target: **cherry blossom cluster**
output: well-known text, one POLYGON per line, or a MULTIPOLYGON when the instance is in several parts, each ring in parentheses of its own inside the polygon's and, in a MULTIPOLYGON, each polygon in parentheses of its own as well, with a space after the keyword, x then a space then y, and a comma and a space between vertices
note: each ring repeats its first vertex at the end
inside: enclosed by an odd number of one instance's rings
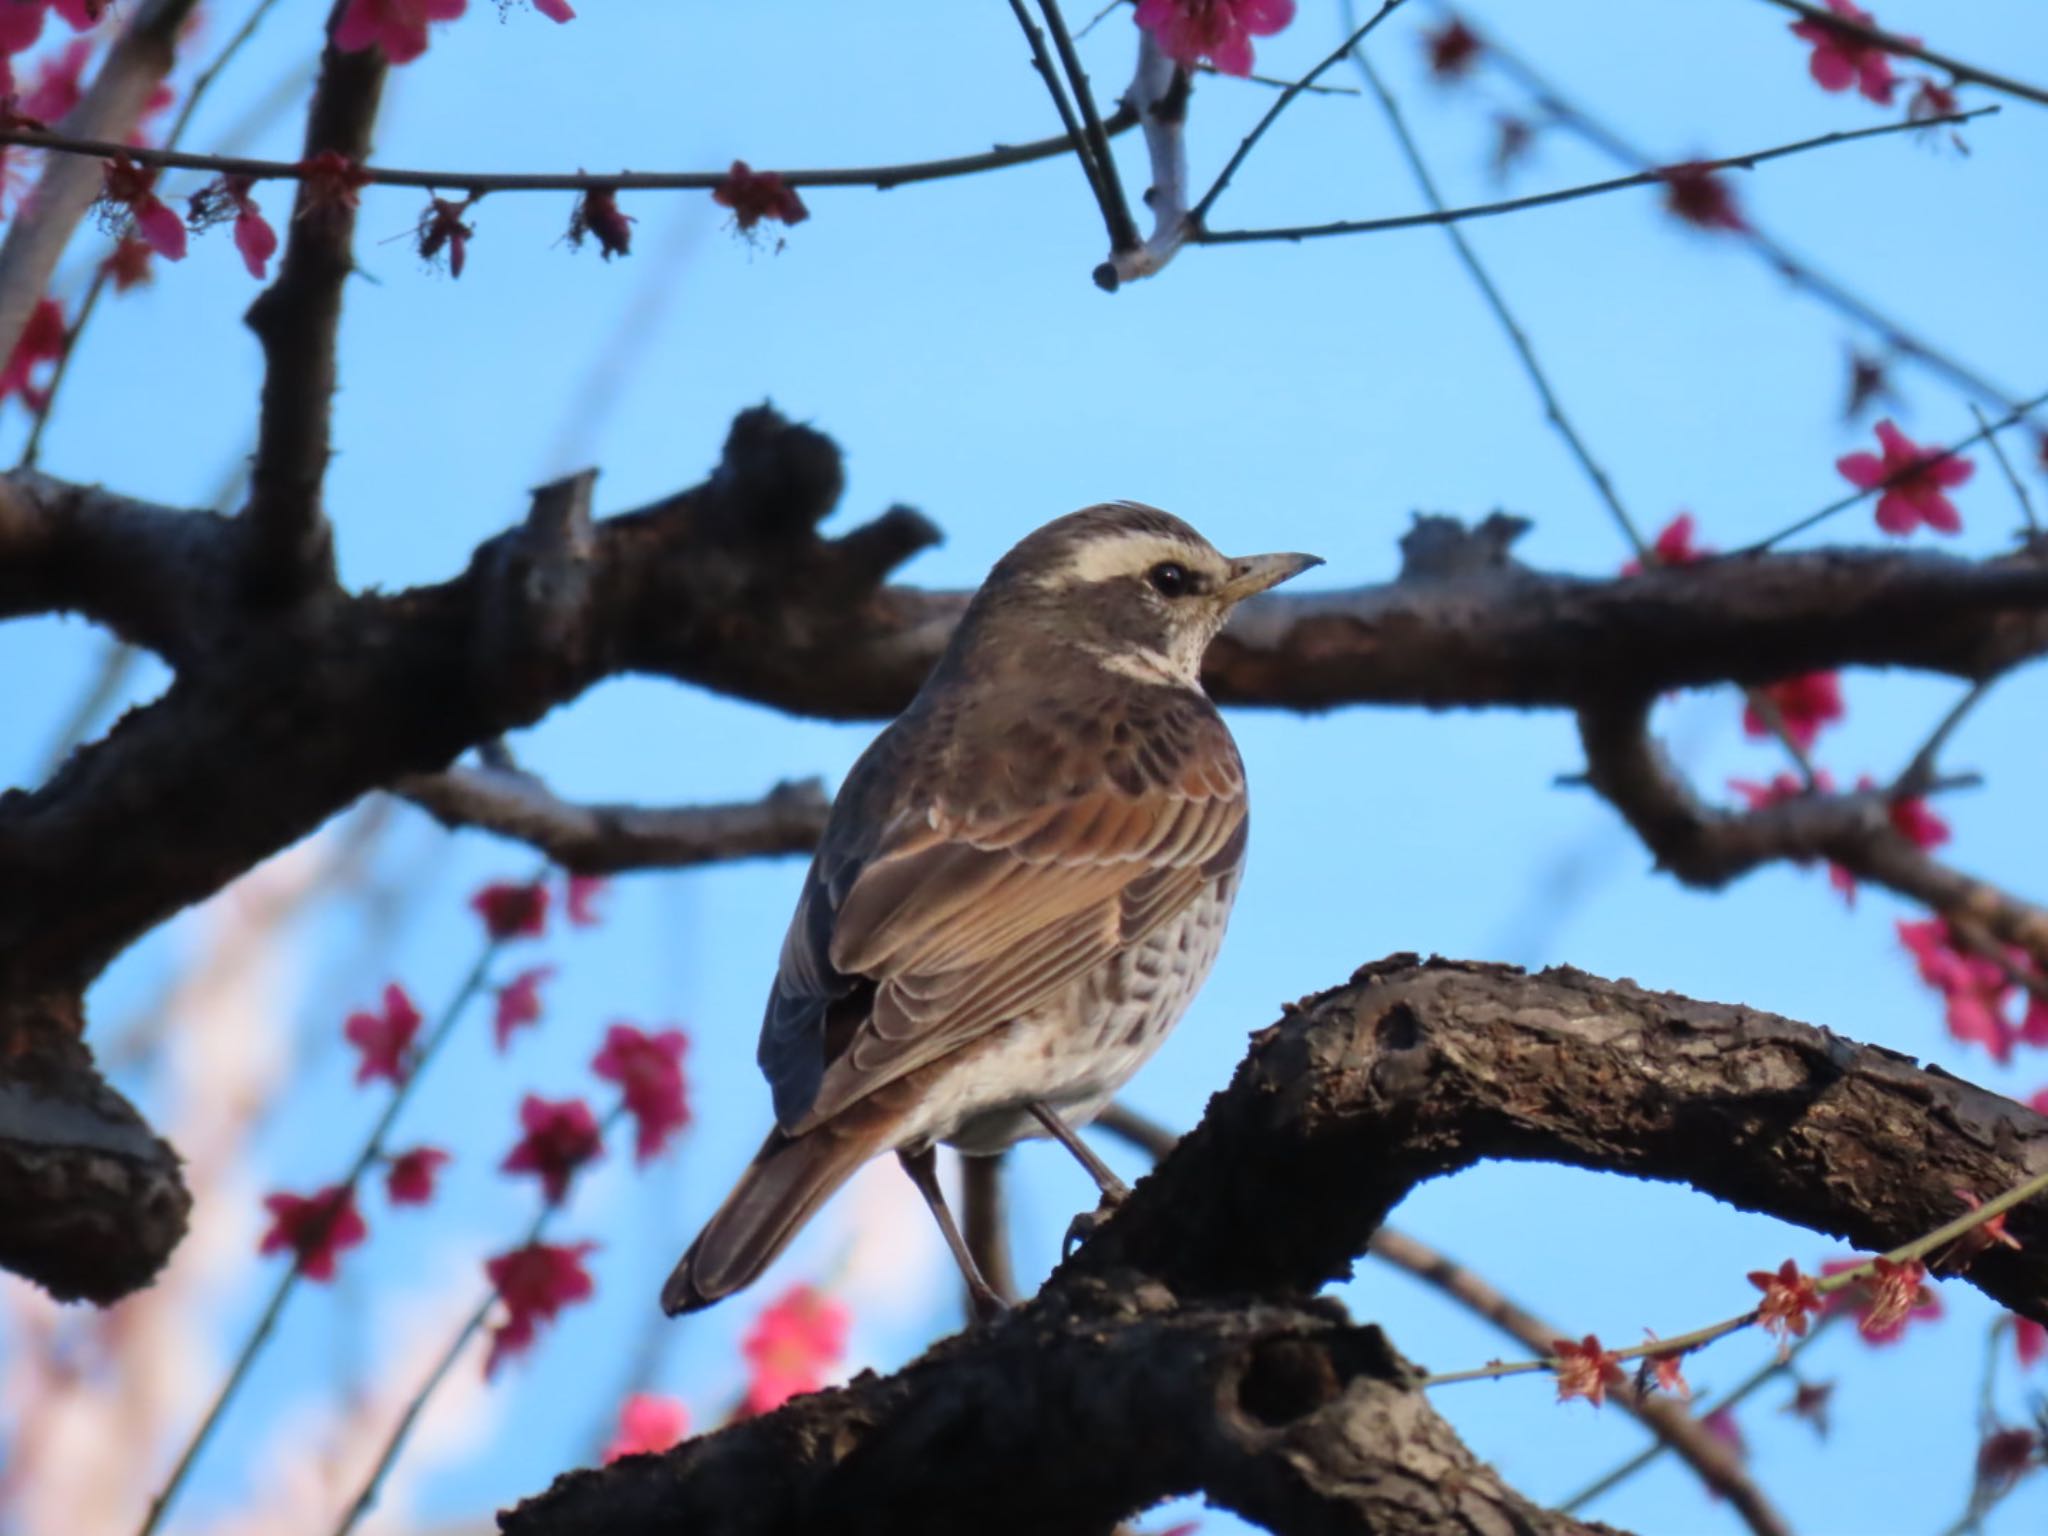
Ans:
MULTIPOLYGON (((1812 48, 1807 65, 1812 78, 1825 92, 1840 93, 1853 89, 1876 105, 1890 107, 1900 81, 1893 69, 1893 53, 1876 40, 1823 19, 1803 19, 1788 29, 1812 48)), ((1915 89, 1907 105, 1908 118, 1921 120, 1955 111, 1954 82, 1944 84, 1930 76, 1915 76, 1915 89)), ((1828 9, 1848 22, 1876 29, 1874 16, 1846 0, 1824 0, 1828 9)), ((1921 39, 1893 33, 1900 43, 1917 48, 1921 39)))

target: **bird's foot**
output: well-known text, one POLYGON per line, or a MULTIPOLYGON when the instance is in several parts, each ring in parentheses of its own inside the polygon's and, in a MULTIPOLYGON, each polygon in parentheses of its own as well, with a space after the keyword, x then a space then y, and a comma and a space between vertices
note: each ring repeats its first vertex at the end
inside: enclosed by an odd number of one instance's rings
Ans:
POLYGON ((1104 1187, 1100 1202, 1095 1210, 1081 1212, 1073 1218, 1064 1236, 1062 1248, 1062 1261, 1069 1257, 1075 1248, 1087 1241, 1097 1229, 1113 1216, 1130 1193, 1129 1188, 1119 1182, 1114 1188, 1104 1187))
POLYGON ((984 1283, 970 1288, 969 1299, 973 1323, 979 1325, 996 1322, 1007 1316, 1012 1310, 1012 1304, 984 1283))

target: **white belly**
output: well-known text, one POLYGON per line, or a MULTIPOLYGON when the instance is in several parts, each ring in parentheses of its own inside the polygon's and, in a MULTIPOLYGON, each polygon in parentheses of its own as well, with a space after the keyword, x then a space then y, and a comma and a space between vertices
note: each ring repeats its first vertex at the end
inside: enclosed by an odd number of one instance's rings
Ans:
POLYGON ((1059 1000, 1017 1020, 961 1054, 957 1070, 938 1076, 906 1124, 899 1145, 943 1140, 969 1155, 990 1155, 1027 1136, 1045 1135, 1025 1106, 1045 1101, 1072 1126, 1091 1121, 1162 1043, 1206 979, 1219 951, 1238 882, 1234 871, 1213 885, 1178 917, 1069 985, 1059 1000))

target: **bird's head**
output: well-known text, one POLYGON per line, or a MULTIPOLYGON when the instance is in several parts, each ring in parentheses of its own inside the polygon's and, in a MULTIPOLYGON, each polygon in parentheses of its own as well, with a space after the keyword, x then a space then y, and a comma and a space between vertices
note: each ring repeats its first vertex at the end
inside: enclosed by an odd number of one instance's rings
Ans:
POLYGON ((1022 540, 996 564, 974 605, 975 628, 997 631, 1004 646, 1036 643, 1081 649, 1111 669, 1151 682, 1195 684, 1206 649, 1238 602, 1324 562, 1317 556, 1295 553, 1227 557, 1178 517, 1141 504, 1118 501, 1085 509, 1049 522, 1022 540))

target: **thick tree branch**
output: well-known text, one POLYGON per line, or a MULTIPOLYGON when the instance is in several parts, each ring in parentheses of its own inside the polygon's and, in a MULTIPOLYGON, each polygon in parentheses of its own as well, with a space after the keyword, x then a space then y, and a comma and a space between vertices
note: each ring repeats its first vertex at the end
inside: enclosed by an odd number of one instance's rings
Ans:
POLYGON ((150 1282, 183 1237, 191 1201, 175 1152, 153 1134, 130 1104, 101 1080, 77 1036, 79 1022, 63 1000, 0 1000, 0 1265, 38 1284, 59 1300, 108 1304, 150 1282))
MULTIPOLYGON (((1490 1158, 1538 1160, 1688 1184, 1705 1194, 1882 1252, 1962 1214, 1957 1188, 1989 1198, 2048 1166, 2048 1118, 1893 1053, 1749 1008, 1704 1003, 1562 968, 1528 976, 1512 968, 1396 957, 1361 970, 1348 985, 1308 999, 1266 1032, 1200 1124, 1049 1283, 1139 1269, 1183 1298, 1299 1294, 1347 1273, 1390 1209, 1418 1184, 1490 1158)), ((1976 1260, 1965 1277, 2004 1307, 2048 1321, 2048 1209, 2038 1202, 2013 1211, 2008 1224, 2025 1251, 1997 1248, 1976 1260)), ((1730 1275, 1730 1295, 1748 1301, 1741 1275, 1730 1275)))
MULTIPOLYGON (((1387 1211, 1420 1183, 1492 1158, 1543 1160, 1671 1181, 1874 1249, 1901 1245, 1958 1215, 1957 1190, 2005 1191, 2048 1162, 2048 1120, 2010 1101, 1805 1024, 1557 969, 1543 974, 1397 956, 1298 1006, 1265 1032, 1205 1117, 1020 1313, 942 1344, 894 1377, 870 1376, 666 1453, 562 1477, 551 1491, 500 1518, 509 1536, 704 1530, 721 1532, 1095 1529, 1164 1495, 1197 1491, 1278 1532, 1568 1530, 1501 1487, 1421 1405, 1410 1374, 1374 1328, 1351 1328, 1328 1303, 1302 1300, 1365 1252, 1387 1211)), ((2037 1202, 2008 1215, 2020 1252, 1995 1247, 1975 1260, 1966 1278, 2023 1316, 2048 1317, 2048 1215, 2037 1202)))
POLYGON ((818 779, 779 784, 760 801, 664 808, 617 804, 577 804, 560 799, 538 778, 516 770, 458 767, 437 774, 411 775, 392 788, 450 828, 472 827, 531 844, 564 869, 587 875, 647 868, 677 868, 763 856, 810 853, 821 835, 830 804, 818 779))
MULTIPOLYGON (((342 291, 353 265, 356 194, 326 178, 300 182, 277 279, 251 306, 246 321, 264 346, 265 372, 257 441, 245 517, 248 540, 246 574, 251 595, 259 603, 291 604, 316 587, 331 586, 334 570, 332 540, 321 491, 331 451, 329 436, 342 291)), ((303 158, 309 163, 338 156, 355 165, 367 159, 387 66, 381 48, 344 53, 329 38, 308 113, 303 158)))
MULTIPOLYGON (((868 719, 899 711, 931 668, 967 596, 884 585, 887 572, 938 537, 925 519, 900 507, 836 540, 814 531, 841 495, 841 460, 831 440, 760 408, 737 419, 718 470, 706 484, 621 516, 591 521, 587 480, 544 489, 527 523, 488 542, 456 579, 395 594, 333 595, 318 611, 281 615, 233 599, 234 527, 18 472, 0 481, 0 615, 73 608, 163 652, 180 671, 171 690, 77 755, 42 789, 0 797, 0 991, 78 986, 149 927, 307 833, 366 791, 441 769, 474 745, 531 723, 609 674, 650 671, 801 714, 868 719), (122 849, 119 879, 105 879, 106 849, 122 849), (151 563, 189 580, 145 582, 151 563)), ((1221 702, 1310 710, 1353 702, 1567 708, 1689 685, 1762 682, 1821 667, 1900 665, 1982 679, 2048 650, 2048 559, 2041 550, 1978 563, 1920 551, 1831 550, 1714 561, 1611 581, 1532 571, 1506 558, 1509 519, 1468 534, 1446 519, 1426 519, 1404 542, 1410 558, 1401 580, 1347 591, 1254 600, 1211 650, 1205 681, 1221 702)))
MULTIPOLYGON (((1659 1442, 1672 1448, 1714 1492, 1728 1499, 1756 1536, 1778 1536, 1791 1530, 1731 1448, 1707 1428, 1685 1403, 1624 1381, 1615 1382, 1608 1393, 1616 1405, 1652 1430, 1659 1442)), ((1500 1330, 1532 1355, 1550 1355, 1559 1339, 1577 1339, 1585 1330, 1561 1327, 1537 1317, 1482 1277, 1404 1231, 1384 1225, 1373 1234, 1368 1249, 1373 1256, 1423 1282, 1500 1330)), ((1147 1152, 1156 1162, 1170 1155, 1179 1138, 1175 1133, 1120 1104, 1114 1104, 1094 1123, 1147 1152)))
POLYGON ((500 1517, 506 1536, 647 1536, 686 1530, 733 1536, 794 1532, 983 1533, 988 1536, 1097 1531, 1170 1495, 1197 1492, 1283 1536, 1511 1532, 1534 1536, 1606 1530, 1529 1504, 1466 1450, 1414 1385, 1416 1375, 1374 1327, 1352 1327, 1335 1306, 1184 1307, 1158 1285, 1111 1287, 1081 1282, 993 1326, 943 1343, 900 1373, 813 1395, 657 1457, 633 1457, 601 1471, 568 1473, 549 1492, 500 1517))

